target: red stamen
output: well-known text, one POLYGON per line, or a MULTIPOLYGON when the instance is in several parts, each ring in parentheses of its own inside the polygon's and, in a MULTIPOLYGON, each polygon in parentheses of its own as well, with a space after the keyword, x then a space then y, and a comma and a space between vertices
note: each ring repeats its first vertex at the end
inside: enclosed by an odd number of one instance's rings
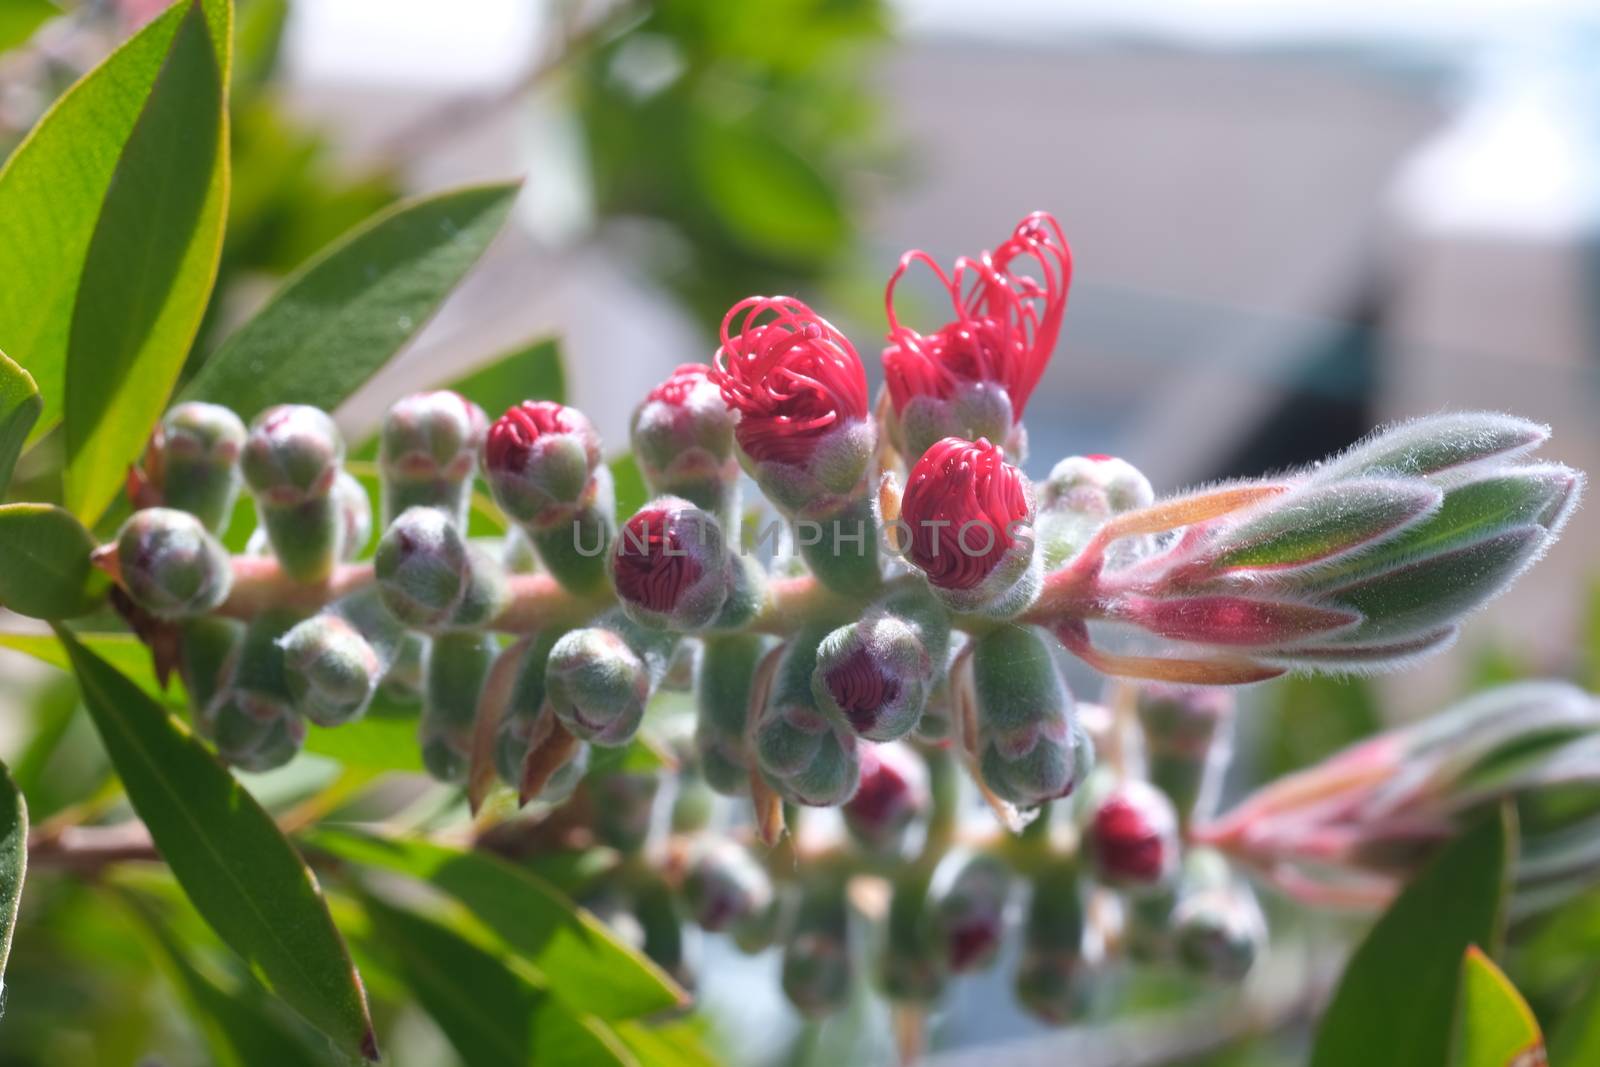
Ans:
POLYGON ((700 560, 691 554, 689 546, 668 510, 649 508, 636 513, 627 523, 619 538, 615 566, 615 584, 618 595, 630 602, 656 612, 671 612, 677 605, 682 592, 699 580, 705 571, 700 560))
POLYGON ((1012 524, 1032 522, 1033 514, 1022 473, 1004 461, 1003 451, 983 438, 974 443, 951 436, 931 446, 913 468, 901 504, 901 520, 910 526, 910 545, 906 558, 925 573, 931 584, 948 589, 969 589, 981 583, 993 570, 1013 543, 1012 524))
POLYGON ((525 466, 538 438, 550 434, 576 432, 579 428, 566 407, 553 401, 530 401, 509 408, 488 431, 485 450, 487 466, 495 471, 519 471, 525 466))
POLYGON ((825 682, 831 695, 857 732, 867 732, 876 725, 880 711, 899 696, 900 682, 880 671, 874 658, 866 648, 859 648, 844 661, 826 675, 825 682))

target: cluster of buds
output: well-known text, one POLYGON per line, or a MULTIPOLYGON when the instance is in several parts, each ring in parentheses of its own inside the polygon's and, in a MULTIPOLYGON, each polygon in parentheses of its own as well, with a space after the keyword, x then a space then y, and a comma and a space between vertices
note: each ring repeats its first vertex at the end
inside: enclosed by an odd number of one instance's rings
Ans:
MULTIPOLYGON (((1463 616, 1500 592, 1553 541, 1582 491, 1578 472, 1526 458, 1548 436, 1545 427, 1498 414, 1450 414, 1390 428, 1309 470, 1162 498, 1130 463, 1101 454, 1063 458, 1037 486, 1023 472, 1024 414, 1060 335, 1073 260, 1053 218, 1031 214, 992 251, 959 259, 947 274, 922 252, 908 253, 889 281, 884 393, 874 407, 857 347, 824 317, 793 297, 748 297, 729 310, 707 363, 682 365, 646 396, 631 420, 632 452, 652 498, 622 518, 599 434, 581 411, 547 399, 518 402, 494 420, 454 391, 410 395, 389 410, 376 436, 378 532, 366 487, 344 469, 345 442, 329 414, 297 404, 264 410, 250 425, 218 406, 184 403, 167 414, 128 486, 136 511, 95 560, 121 587, 117 602, 189 691, 197 726, 232 764, 262 770, 290 760, 308 732, 360 720, 379 697, 416 700, 421 763, 480 807, 499 781, 545 812, 580 795, 595 803, 594 834, 625 853, 643 848, 657 786, 618 776, 659 746, 660 690, 692 687, 697 721, 682 747, 680 823, 699 823, 709 794, 748 798, 754 837, 770 846, 806 807, 840 807, 854 849, 892 864, 883 984, 897 999, 927 1003, 951 974, 992 960, 1006 918, 1033 885, 1019 990, 1043 1017, 1070 1017, 1082 959, 1122 945, 1216 975, 1241 974, 1262 939, 1258 908, 1218 853, 1252 859, 1283 847, 1268 830, 1293 800, 1261 799, 1263 817, 1209 824, 1209 784, 1226 752, 1232 702, 1218 690, 1295 670, 1361 672, 1396 666, 1450 642, 1463 616), (933 800, 942 788, 914 753, 962 767, 1008 832, 1038 822, 1028 863, 1000 848, 958 849, 933 800), (1097 739, 1063 672, 1071 655, 1106 674, 1145 682, 1125 719, 1143 731, 1140 761, 1119 741, 1096 771, 1097 739), (893 298, 903 273, 927 263, 950 295, 953 320, 924 334, 898 321, 893 298), (260 527, 242 554, 221 547, 242 485, 253 499, 260 527), (778 519, 750 538, 739 496, 742 469, 778 519), (796 551, 764 567, 755 548, 786 528, 796 551), (468 513, 496 521, 498 538, 474 537, 468 513), (1083 907, 1093 894, 1113 894, 1121 907, 1083 907), (1070 809, 1072 849, 1055 841, 1070 809)), ((701 923, 755 945, 789 930, 785 986, 808 1014, 836 1007, 851 973, 852 895, 833 867, 806 874, 798 905, 759 886, 764 865, 697 848, 684 888, 701 923)), ((1453 814, 1417 820, 1409 793, 1394 824, 1372 813, 1326 837, 1328 855, 1369 857, 1375 828, 1390 828, 1390 853, 1453 824, 1453 814)), ((685 967, 671 875, 629 890, 644 939, 675 972, 685 967)))

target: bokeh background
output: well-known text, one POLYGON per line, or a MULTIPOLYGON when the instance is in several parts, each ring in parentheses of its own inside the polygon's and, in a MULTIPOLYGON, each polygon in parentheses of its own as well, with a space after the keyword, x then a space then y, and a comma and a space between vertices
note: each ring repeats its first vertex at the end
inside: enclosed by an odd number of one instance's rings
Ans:
MULTIPOLYGON (((749 292, 793 291, 846 328, 876 376, 884 281, 901 251, 921 246, 942 259, 992 246, 1030 209, 1058 215, 1078 261, 1061 347, 1029 409, 1034 475, 1071 452, 1115 452, 1143 468, 1161 491, 1313 461, 1389 419, 1450 409, 1501 408, 1553 424, 1552 459, 1600 472, 1600 15, 1578 0, 893 0, 663 0, 590 4, 512 0, 242 0, 235 108, 235 186, 222 292, 206 334, 214 339, 327 239, 399 194, 526 174, 515 225, 408 352, 338 414, 357 439, 400 391, 434 383, 541 332, 561 337, 569 396, 619 449, 637 399, 677 363, 708 358, 722 309, 749 292)), ((1469 629, 1454 652, 1382 685, 1288 683, 1263 696, 1240 774, 1261 778, 1387 719, 1420 715, 1488 677, 1589 672, 1600 511, 1580 512, 1550 558, 1469 629)), ((883 1062, 893 1045, 885 1009, 864 994, 846 1017, 803 1031, 778 995, 775 957, 748 962, 710 938, 700 946, 703 1001, 726 1046, 748 1063, 883 1062)), ((937 1063, 978 1063, 1003 1042, 1008 1062, 1157 1063, 1161 1040, 1194 1043, 1194 1018, 1158 1028, 1049 1033, 1012 1006, 1002 966, 993 978, 961 979, 932 1033, 937 1063)), ((63 86, 160 4, 126 0, 77 4, 0 59, 0 149, 8 149, 63 86)), ((1294 1035, 1233 1054, 1230 1064, 1293 1062, 1294 1035)), ((394 1042, 398 1064, 448 1056, 422 1026, 414 1042, 394 1042)), ((938 306, 926 288, 911 295, 931 317, 938 306)))

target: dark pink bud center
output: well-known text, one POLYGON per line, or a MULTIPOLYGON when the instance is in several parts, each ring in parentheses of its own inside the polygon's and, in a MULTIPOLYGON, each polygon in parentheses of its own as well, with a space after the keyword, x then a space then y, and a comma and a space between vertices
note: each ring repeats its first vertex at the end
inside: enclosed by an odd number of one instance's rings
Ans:
POLYGON ((1167 867, 1168 841, 1157 821, 1138 804, 1124 797, 1114 796, 1103 803, 1096 813, 1093 823, 1093 837, 1097 860, 1101 869, 1119 879, 1142 883, 1154 883, 1162 877, 1167 867))
POLYGON ((486 462, 491 470, 502 472, 518 472, 525 468, 539 438, 546 435, 577 432, 579 427, 564 406, 550 401, 526 401, 509 409, 489 430, 486 445, 486 462))
POLYGON ((825 681, 830 693, 853 727, 859 732, 866 732, 876 724, 881 710, 899 697, 900 681, 884 674, 869 651, 863 647, 857 649, 843 662, 827 673, 825 681))
POLYGON ((703 565, 675 522, 670 512, 658 509, 646 509, 635 514, 625 526, 619 539, 615 561, 615 585, 619 596, 650 611, 671 612, 677 605, 684 590, 700 580, 704 572, 703 565))

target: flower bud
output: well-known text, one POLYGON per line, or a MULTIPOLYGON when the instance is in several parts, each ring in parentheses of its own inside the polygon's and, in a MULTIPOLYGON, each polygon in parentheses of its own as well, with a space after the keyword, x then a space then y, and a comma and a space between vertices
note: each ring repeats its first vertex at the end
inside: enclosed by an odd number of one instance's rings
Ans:
POLYGON ((179 622, 178 671, 186 692, 194 721, 201 722, 204 711, 231 680, 236 667, 245 627, 239 621, 218 616, 197 616, 179 622))
POLYGON ((914 734, 915 739, 934 745, 947 746, 954 734, 954 710, 948 676, 940 676, 931 690, 914 734))
POLYGON ((856 840, 876 851, 890 851, 899 847, 909 827, 931 808, 931 799, 926 766, 918 755, 904 744, 861 745, 861 780, 856 793, 841 810, 847 828, 856 840))
POLYGON ((146 508, 131 515, 118 534, 115 557, 119 580, 136 603, 159 618, 176 619, 202 615, 219 606, 226 598, 232 586, 231 562, 225 549, 205 528, 199 518, 187 512, 168 508, 146 508))
MULTIPOLYGON (((1044 564, 1046 571, 1057 569, 1086 544, 1098 528, 1114 515, 1148 506, 1154 501, 1154 492, 1147 478, 1130 464, 1119 458, 1099 454, 1067 457, 1058 462, 1038 491, 1038 535, 1044 550, 1044 564)), ((1110 566, 1125 566, 1147 550, 1147 538, 1124 538, 1112 544, 1110 566)))
POLYGON ((864 368, 848 338, 803 303, 788 297, 750 297, 733 306, 725 316, 710 378, 718 386, 728 407, 740 414, 733 432, 743 461, 769 498, 787 514, 835 510, 839 503, 859 496, 875 446, 864 368))
POLYGON ((286 631, 298 621, 291 613, 268 610, 257 616, 245 629, 232 675, 207 705, 197 721, 202 733, 213 741, 222 759, 246 771, 266 771, 290 761, 305 740, 305 722, 295 713, 287 686, 283 650, 279 642, 286 631))
POLYGON ((433 777, 444 782, 464 782, 470 762, 472 730, 482 689, 499 648, 494 636, 464 631, 440 634, 433 639, 426 663, 425 703, 419 726, 419 738, 424 766, 433 777))
POLYGON ((1019 965, 1014 986, 1018 1000, 1031 1015, 1050 1026, 1064 1026, 1081 1018, 1090 1003, 1090 986, 1081 959, 1057 954, 1025 953, 1019 965))
POLYGON ((999 797, 1021 808, 1031 808, 1070 794, 1092 765, 1093 746, 1076 722, 1074 701, 1057 667, 1055 654, 1044 636, 1033 627, 1004 626, 976 639, 972 657, 979 765, 985 784, 999 797))
POLYGON ((614 772, 595 776, 591 780, 594 805, 593 830, 598 841, 624 854, 635 854, 644 846, 653 824, 654 805, 660 790, 661 780, 657 773, 614 772))
POLYGON ((773 887, 767 872, 746 848, 725 839, 708 839, 691 859, 683 883, 683 893, 694 921, 703 929, 713 932, 729 930, 761 915, 772 905, 773 887))
POLYGON ((720 388, 711 378, 711 368, 702 364, 679 365, 668 380, 654 388, 634 413, 629 427, 633 450, 646 483, 654 494, 681 496, 716 516, 728 515, 739 466, 733 452, 734 413, 723 400, 720 388))
POLYGON ((929 874, 925 871, 912 868, 897 873, 892 885, 882 953, 878 963, 878 978, 885 994, 890 1000, 901 1003, 928 1004, 936 1000, 945 988, 946 972, 945 954, 936 930, 929 897, 929 874))
POLYGON ((1184 968, 1197 976, 1231 982, 1242 980, 1265 947, 1268 927, 1251 886, 1234 876, 1223 857, 1207 849, 1196 849, 1186 858, 1182 891, 1171 918, 1177 959, 1184 968))
POLYGON ((472 476, 487 433, 487 419, 481 408, 453 391, 443 390, 413 394, 398 401, 385 415, 379 442, 379 467, 382 478, 384 513, 387 520, 416 505, 440 508, 460 525, 465 525, 472 476))
POLYGON ((1136 890, 1156 888, 1171 881, 1177 870, 1179 855, 1177 816, 1170 801, 1156 788, 1141 780, 1126 780, 1113 787, 1098 803, 1085 830, 1084 847, 1098 881, 1113 888, 1136 890))
POLYGON ((340 542, 340 559, 347 561, 358 559, 364 554, 373 532, 371 500, 359 479, 345 471, 341 471, 336 479, 332 494, 339 518, 340 542))
POLYGON ((415 632, 403 631, 399 637, 394 649, 393 658, 380 683, 387 697, 405 703, 411 703, 420 699, 424 688, 424 666, 427 649, 427 638, 415 632))
POLYGON ((484 472, 494 498, 509 518, 533 529, 548 529, 568 523, 592 490, 591 479, 601 462, 599 437, 589 420, 579 410, 548 401, 526 401, 509 409, 489 429, 484 447, 484 472))
POLYGON ((376 650, 356 628, 340 616, 324 612, 296 625, 278 641, 283 650, 286 683, 296 709, 314 724, 331 728, 361 717, 369 705, 383 671, 383 664, 376 650))
POLYGON ((790 1001, 802 1015, 815 1020, 840 1009, 848 997, 852 976, 849 939, 849 912, 843 884, 831 882, 814 882, 804 887, 793 928, 784 949, 782 968, 782 988, 790 1001))
POLYGON ((1227 756, 1227 730, 1231 723, 1236 702, 1232 693, 1223 687, 1199 688, 1147 683, 1137 686, 1136 710, 1145 743, 1147 777, 1171 799, 1181 825, 1186 825, 1198 806, 1212 767, 1220 767, 1227 756))
POLYGON ((619 613, 606 616, 591 627, 570 631, 559 639, 550 652, 546 674, 547 699, 561 721, 576 738, 611 748, 628 743, 637 732, 646 704, 665 671, 675 640, 672 635, 649 631, 634 624, 619 613))
POLYGON ((872 741, 891 741, 906 736, 917 726, 935 677, 935 666, 917 628, 892 614, 877 612, 830 633, 820 644, 812 684, 818 706, 847 723, 859 736, 872 741))
POLYGON ((344 456, 344 443, 332 419, 319 409, 302 405, 281 405, 264 410, 252 423, 240 462, 244 477, 257 501, 260 517, 273 550, 285 572, 294 579, 307 582, 322 581, 331 571, 338 555, 342 521, 332 493, 344 456))
POLYGON ((170 409, 163 418, 146 463, 152 477, 159 482, 163 505, 195 515, 207 529, 216 532, 225 527, 236 500, 240 481, 238 463, 246 438, 245 426, 234 412, 219 405, 200 402, 185 402, 170 409))
POLYGON ((983 438, 974 443, 957 438, 944 438, 926 451, 912 469, 901 503, 900 520, 906 527, 906 560, 923 573, 936 594, 953 610, 1006 617, 1025 609, 1037 595, 1042 575, 1033 529, 1034 509, 1031 486, 1019 470, 1005 461, 1003 452, 983 438))
POLYGON ((957 851, 946 856, 936 872, 930 892, 934 905, 934 923, 947 968, 953 973, 967 973, 987 968, 997 957, 1005 930, 1005 912, 1012 885, 1012 872, 998 859, 989 855, 957 851))
POLYGON ((652 961, 686 989, 693 989, 695 982, 693 967, 687 955, 682 923, 672 894, 664 881, 657 877, 650 877, 636 892, 634 912, 643 935, 641 948, 652 961))
POLYGON ((380 540, 374 560, 374 573, 385 605, 403 624, 427 631, 483 625, 499 612, 507 595, 503 571, 489 553, 474 544, 470 546, 454 523, 441 510, 416 506, 399 515, 380 540))
POLYGON ((730 562, 720 526, 714 516, 677 497, 663 497, 644 507, 624 524, 613 546, 610 561, 612 580, 624 610, 638 625, 687 632, 704 628, 718 617, 729 592, 730 562))
POLYGON ((766 778, 784 799, 807 806, 834 807, 846 802, 858 787, 861 769, 858 741, 849 727, 818 709, 810 680, 816 664, 816 644, 820 635, 816 628, 807 627, 795 636, 780 662, 766 708, 762 710, 755 736, 755 755, 766 778))

